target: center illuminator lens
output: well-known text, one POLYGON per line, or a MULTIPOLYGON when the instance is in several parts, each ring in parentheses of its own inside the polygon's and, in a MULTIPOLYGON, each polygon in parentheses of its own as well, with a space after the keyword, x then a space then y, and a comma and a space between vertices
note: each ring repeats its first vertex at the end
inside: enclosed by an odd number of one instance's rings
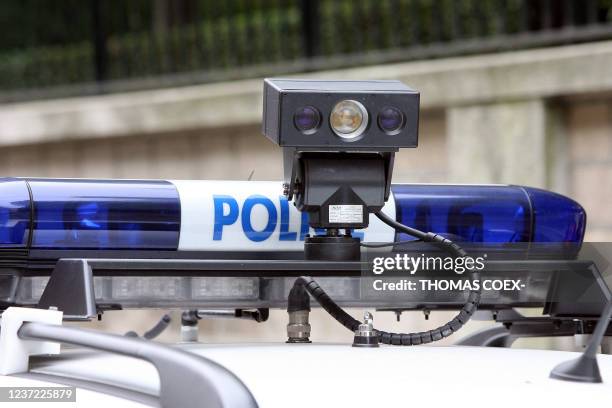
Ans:
POLYGON ((330 117, 330 123, 333 131, 340 137, 346 139, 352 139, 361 135, 365 130, 368 124, 368 113, 365 107, 360 102, 353 100, 344 100, 337 103, 332 110, 330 117))

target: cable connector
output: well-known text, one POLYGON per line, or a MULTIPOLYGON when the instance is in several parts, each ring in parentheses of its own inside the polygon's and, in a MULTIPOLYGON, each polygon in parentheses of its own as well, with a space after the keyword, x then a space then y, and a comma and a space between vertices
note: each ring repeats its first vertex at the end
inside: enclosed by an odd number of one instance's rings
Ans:
POLYGON ((186 310, 181 315, 181 323, 180 334, 181 342, 192 343, 198 341, 198 322, 200 318, 198 314, 197 310, 186 310))
POLYGON ((289 293, 287 310, 289 318, 289 322, 287 326, 287 343, 311 343, 309 338, 310 336, 311 327, 309 323, 310 303, 310 297, 304 286, 303 282, 298 279, 289 293))
POLYGON ((358 328, 355 332, 353 344, 352 347, 379 347, 378 333, 376 331, 373 327, 373 318, 372 314, 366 311, 364 314, 364 322, 358 326, 358 328))
POLYGON ((287 334, 288 338, 287 343, 311 343, 310 339, 310 335, 311 327, 309 323, 309 311, 303 310, 299 311, 289 312, 289 322, 287 326, 287 334))

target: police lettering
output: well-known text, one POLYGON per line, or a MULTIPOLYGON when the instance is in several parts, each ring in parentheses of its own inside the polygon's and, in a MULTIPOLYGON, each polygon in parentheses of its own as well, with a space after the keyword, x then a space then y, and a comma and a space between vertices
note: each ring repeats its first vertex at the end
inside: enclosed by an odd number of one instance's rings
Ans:
POLYGON ((291 213, 289 203, 286 197, 279 196, 279 212, 274 202, 269 197, 261 195, 252 195, 246 198, 240 205, 235 197, 227 195, 213 195, 214 207, 213 241, 222 240, 224 227, 232 225, 239 221, 243 232, 248 239, 254 242, 261 242, 270 238, 278 228, 278 241, 295 241, 299 239, 303 241, 309 230, 306 213, 301 213, 300 231, 290 231, 290 217, 291 213), (267 221, 263 229, 257 229, 253 226, 252 211, 259 206, 267 211, 267 221))

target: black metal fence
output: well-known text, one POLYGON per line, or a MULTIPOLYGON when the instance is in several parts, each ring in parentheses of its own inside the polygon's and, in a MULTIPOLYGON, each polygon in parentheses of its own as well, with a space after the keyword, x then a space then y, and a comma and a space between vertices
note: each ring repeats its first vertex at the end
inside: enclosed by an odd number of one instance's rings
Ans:
POLYGON ((3 31, 11 34, 0 39, 0 99, 9 99, 43 96, 50 89, 53 94, 95 92, 181 84, 357 65, 558 44, 612 38, 612 0, 221 0, 21 0, 14 2, 6 0, 0 7, 6 10, 3 31))

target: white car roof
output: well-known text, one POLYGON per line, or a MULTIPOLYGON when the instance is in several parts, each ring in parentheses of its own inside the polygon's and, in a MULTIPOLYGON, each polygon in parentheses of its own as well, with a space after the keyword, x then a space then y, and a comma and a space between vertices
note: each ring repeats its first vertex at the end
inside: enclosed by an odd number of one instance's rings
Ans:
MULTIPOLYGON (((600 370, 605 382, 601 384, 590 384, 561 381, 548 378, 550 371, 556 364, 578 357, 578 353, 554 351, 473 347, 464 346, 434 347, 427 346, 407 347, 354 348, 346 344, 264 344, 214 345, 197 343, 176 345, 186 350, 206 357, 221 364, 236 374, 252 392, 260 407, 280 408, 366 406, 383 403, 441 406, 447 404, 457 407, 493 406, 498 407, 537 406, 574 407, 592 402, 597 406, 612 406, 612 355, 599 355, 600 370)), ((159 380, 154 367, 144 361, 112 354, 76 349, 66 349, 60 356, 44 358, 31 358, 31 372, 65 377, 119 387, 146 394, 158 395, 159 380)))

